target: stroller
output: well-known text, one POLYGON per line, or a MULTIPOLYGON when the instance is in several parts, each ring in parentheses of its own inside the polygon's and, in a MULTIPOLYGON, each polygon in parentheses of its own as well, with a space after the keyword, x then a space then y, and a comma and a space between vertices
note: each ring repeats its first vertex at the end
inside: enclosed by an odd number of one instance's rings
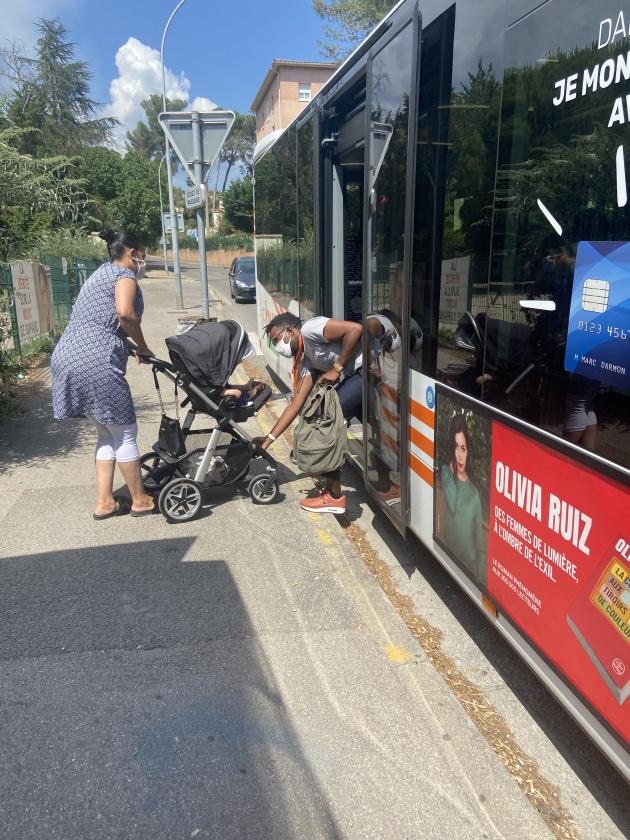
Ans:
MULTIPOLYGON (((258 446, 237 424, 255 416, 271 395, 271 388, 265 385, 246 406, 236 396, 223 396, 223 391, 238 364, 253 354, 254 350, 243 327, 236 321, 205 322, 182 334, 166 339, 171 363, 150 356, 145 360, 151 364, 162 415, 159 441, 140 460, 146 490, 157 496, 159 510, 169 522, 189 522, 198 514, 202 505, 202 494, 207 488, 233 484, 246 478, 252 459, 261 458, 266 462, 266 471, 252 477, 248 485, 248 492, 254 504, 269 504, 278 496, 277 464, 267 451, 258 446), (157 374, 162 374, 175 384, 176 421, 166 416, 157 374), (190 436, 209 433, 210 437, 206 447, 186 450, 186 441, 190 436), (211 428, 191 429, 198 413, 213 418, 217 423, 211 428), (180 406, 189 408, 183 424, 179 424, 178 389, 187 395, 180 406)), ((130 349, 130 355, 136 355, 136 350, 130 349)))

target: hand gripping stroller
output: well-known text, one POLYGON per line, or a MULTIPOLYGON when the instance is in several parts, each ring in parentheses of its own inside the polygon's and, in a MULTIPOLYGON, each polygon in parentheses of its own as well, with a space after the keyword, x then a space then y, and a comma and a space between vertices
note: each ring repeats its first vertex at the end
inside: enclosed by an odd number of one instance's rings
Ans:
POLYGON ((245 406, 236 396, 223 396, 228 380, 239 363, 255 353, 243 327, 235 320, 201 324, 181 335, 166 339, 171 363, 150 356, 145 360, 151 364, 162 412, 162 432, 167 425, 171 434, 160 434, 160 440, 140 459, 146 491, 158 494, 158 508, 169 522, 191 521, 201 509, 203 492, 209 487, 233 484, 245 478, 253 459, 262 458, 266 463, 265 471, 253 477, 247 486, 250 497, 255 504, 270 504, 279 492, 276 462, 271 455, 256 444, 238 424, 256 415, 272 394, 267 385, 245 406), (167 419, 157 376, 162 375, 175 384, 177 421, 167 419), (210 434, 207 446, 182 452, 181 439, 185 443, 191 435, 210 434), (217 422, 212 428, 191 429, 198 413, 211 418, 217 422), (189 407, 179 435, 178 392, 180 388, 186 396, 180 407, 189 407))

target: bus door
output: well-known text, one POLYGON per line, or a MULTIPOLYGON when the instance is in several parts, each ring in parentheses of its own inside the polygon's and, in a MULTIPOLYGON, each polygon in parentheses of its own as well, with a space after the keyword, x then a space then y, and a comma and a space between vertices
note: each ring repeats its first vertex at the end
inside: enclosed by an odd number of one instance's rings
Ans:
MULTIPOLYGON (((326 292, 323 311, 336 319, 363 322, 364 249, 365 129, 365 69, 359 68, 353 78, 349 79, 328 107, 327 117, 322 128, 322 146, 324 157, 324 229, 328 237, 325 247, 326 292)), ((363 428, 361 418, 352 418, 349 428, 349 453, 358 468, 363 472, 364 459, 363 428)))
POLYGON ((409 319, 413 230, 418 82, 421 21, 417 3, 409 2, 398 9, 389 28, 370 50, 366 79, 366 165, 364 169, 363 275, 364 371, 363 463, 366 488, 399 530, 404 532, 408 521, 407 440, 407 410, 410 336, 409 319))

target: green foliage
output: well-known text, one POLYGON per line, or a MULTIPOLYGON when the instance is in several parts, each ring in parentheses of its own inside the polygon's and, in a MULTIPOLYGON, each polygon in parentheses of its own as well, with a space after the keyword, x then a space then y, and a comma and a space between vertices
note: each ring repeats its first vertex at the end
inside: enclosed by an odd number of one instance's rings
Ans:
POLYGON ((116 151, 102 146, 96 146, 83 149, 75 159, 75 170, 77 177, 83 181, 85 190, 93 198, 90 211, 96 222, 95 226, 103 229, 113 227, 114 223, 112 216, 110 204, 117 196, 123 180, 123 159, 116 151))
MULTIPOLYGON (((94 198, 93 213, 101 228, 129 229, 136 233, 149 245, 153 245, 161 234, 158 180, 158 162, 149 160, 137 151, 130 151, 123 157, 113 150, 101 147, 82 150, 77 160, 77 172, 85 182, 86 188, 94 198)), ((167 186, 163 179, 163 190, 167 186)))
POLYGON ((19 258, 40 245, 49 230, 54 226, 78 221, 87 209, 88 199, 81 182, 72 176, 71 161, 66 157, 43 158, 33 158, 18 151, 17 146, 25 133, 16 129, 0 131, 0 262, 7 262, 19 258))
POLYGON ((398 0, 311 0, 316 13, 327 22, 324 28, 324 40, 320 42, 322 54, 331 60, 340 61, 351 52, 388 13, 398 0))
POLYGON ((248 176, 252 175, 252 164, 253 154, 256 142, 256 122, 254 114, 244 114, 236 112, 233 126, 220 152, 220 162, 226 164, 222 188, 222 193, 226 190, 229 173, 234 165, 240 163, 242 173, 248 176))
POLYGON ((122 160, 121 180, 118 187, 116 196, 107 204, 116 229, 132 230, 147 246, 155 245, 161 234, 161 223, 159 197, 157 181, 158 171, 158 164, 147 160, 137 152, 129 151, 122 160))
POLYGON ((105 243, 97 236, 89 235, 82 232, 64 229, 47 232, 40 248, 40 252, 50 256, 65 257, 68 261, 72 260, 101 262, 109 259, 105 243))
POLYGON ((68 155, 87 145, 104 142, 110 139, 115 120, 95 117, 99 104, 89 97, 89 88, 92 75, 86 63, 74 59, 74 45, 67 39, 68 31, 59 20, 40 19, 36 24, 40 34, 34 58, 14 55, 13 65, 5 60, 13 90, 6 109, 6 116, 12 125, 23 128, 38 128, 22 135, 22 151, 41 157, 63 154, 68 155))
MULTIPOLYGON (((211 251, 224 250, 228 251, 233 250, 239 250, 254 251, 254 245, 252 237, 246 234, 223 235, 215 235, 206 237, 206 250, 211 251)), ((194 249, 198 249, 198 240, 194 237, 183 237, 179 239, 180 248, 194 249)))
POLYGON ((249 233, 253 233, 253 190, 251 177, 247 176, 245 178, 233 181, 229 187, 223 194, 224 222, 234 230, 249 233))
MULTIPOLYGON (((127 149, 137 153, 148 160, 162 159, 165 149, 165 142, 164 133, 158 119, 159 114, 164 110, 162 106, 162 97, 157 94, 152 94, 141 103, 146 115, 146 121, 140 121, 132 131, 127 132, 127 149)), ((185 109, 187 104, 185 100, 175 99, 166 99, 167 111, 181 111, 185 109)))

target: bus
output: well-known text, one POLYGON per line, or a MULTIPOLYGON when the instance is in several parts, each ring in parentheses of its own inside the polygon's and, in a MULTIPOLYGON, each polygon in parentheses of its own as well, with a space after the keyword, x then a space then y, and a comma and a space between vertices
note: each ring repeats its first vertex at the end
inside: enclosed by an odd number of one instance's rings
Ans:
MULTIPOLYGON (((402 0, 340 67, 289 127, 260 140, 254 158, 254 189, 258 321, 260 329, 277 313, 288 310, 305 320, 319 314, 363 323, 363 413, 349 425, 350 459, 361 472, 369 495, 403 535, 411 531, 445 568, 625 777, 630 780, 630 225, 626 171, 630 163, 630 14, 609 0, 596 4, 572 0, 402 0)), ((263 346, 269 368, 289 383, 287 361, 263 346)))

